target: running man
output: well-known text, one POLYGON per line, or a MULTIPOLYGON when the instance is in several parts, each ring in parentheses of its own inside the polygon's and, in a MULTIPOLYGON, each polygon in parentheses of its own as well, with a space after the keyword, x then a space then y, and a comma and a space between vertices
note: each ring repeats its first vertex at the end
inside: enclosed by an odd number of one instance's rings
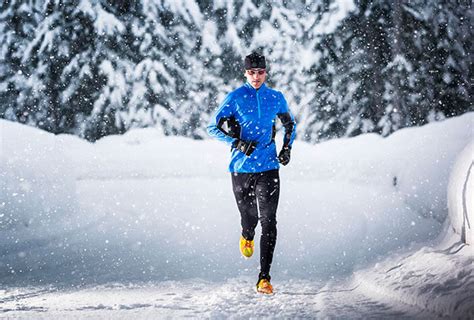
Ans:
POLYGON ((267 74, 266 61, 263 55, 253 52, 244 59, 246 83, 240 87, 228 94, 213 116, 207 128, 209 135, 227 143, 231 146, 231 159, 229 167, 232 179, 233 190, 241 218, 242 234, 240 240, 240 251, 245 258, 249 258, 253 255, 255 230, 259 219, 262 227, 262 233, 260 239, 260 272, 257 283, 257 291, 261 293, 272 294, 274 289, 270 283, 270 270, 277 237, 276 214, 279 198, 280 185, 279 172, 279 163, 286 166, 290 160, 291 149, 295 136, 295 130, 296 124, 293 116, 282 93, 266 86, 265 82, 267 74), (277 157, 275 138, 275 121, 278 116, 284 127, 284 136, 282 148, 277 157))

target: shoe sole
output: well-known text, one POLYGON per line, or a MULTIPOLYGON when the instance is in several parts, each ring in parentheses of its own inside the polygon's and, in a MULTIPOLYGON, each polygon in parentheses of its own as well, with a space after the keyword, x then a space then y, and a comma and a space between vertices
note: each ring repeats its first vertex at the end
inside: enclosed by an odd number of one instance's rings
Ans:
POLYGON ((241 255, 246 259, 250 259, 251 258, 253 254, 249 256, 247 256, 243 254, 241 255))
POLYGON ((272 292, 265 292, 258 289, 256 289, 256 292, 262 294, 268 295, 272 295, 274 294, 273 290, 272 292))
POLYGON ((253 255, 253 251, 252 254, 248 255, 250 256, 243 255, 245 254, 241 251, 240 251, 242 256, 246 259, 250 259, 253 255))

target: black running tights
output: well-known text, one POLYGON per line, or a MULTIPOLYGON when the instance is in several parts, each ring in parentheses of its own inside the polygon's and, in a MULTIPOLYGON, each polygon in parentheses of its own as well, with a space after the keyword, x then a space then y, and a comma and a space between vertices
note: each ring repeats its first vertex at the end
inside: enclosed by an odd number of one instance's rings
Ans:
POLYGON ((262 230, 260 241, 260 259, 261 271, 258 279, 270 279, 270 269, 276 242, 277 232, 276 223, 276 213, 279 199, 280 185, 279 172, 277 169, 258 173, 232 173, 232 179, 233 191, 236 199, 237 205, 241 215, 242 235, 246 240, 253 240, 255 235, 255 229, 259 219, 261 224, 262 230))

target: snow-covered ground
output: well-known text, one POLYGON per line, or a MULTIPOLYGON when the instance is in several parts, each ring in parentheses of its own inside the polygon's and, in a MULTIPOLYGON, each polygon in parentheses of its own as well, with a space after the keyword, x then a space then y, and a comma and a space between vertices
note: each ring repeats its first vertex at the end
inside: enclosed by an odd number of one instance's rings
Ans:
POLYGON ((55 318, 203 317, 219 318, 302 317, 333 318, 474 318, 474 254, 472 246, 462 245, 447 220, 447 189, 450 172, 458 154, 473 138, 474 113, 459 117, 421 127, 401 130, 386 138, 371 134, 349 139, 338 139, 314 146, 299 142, 295 144, 290 165, 281 169, 282 189, 278 214, 278 238, 272 273, 275 296, 260 296, 253 292, 258 272, 258 259, 243 260, 238 252, 239 216, 233 197, 227 168, 228 147, 217 142, 162 136, 154 129, 133 130, 122 136, 110 136, 91 144, 69 135, 55 136, 37 129, 1 120, 0 195, 0 317, 55 318))

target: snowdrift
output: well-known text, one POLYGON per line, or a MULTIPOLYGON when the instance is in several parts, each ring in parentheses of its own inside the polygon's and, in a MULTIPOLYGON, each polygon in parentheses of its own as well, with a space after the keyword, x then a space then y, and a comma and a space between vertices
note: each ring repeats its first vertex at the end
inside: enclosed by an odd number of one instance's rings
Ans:
POLYGON ((446 235, 441 243, 428 247, 423 247, 418 250, 394 254, 369 268, 356 271, 353 278, 353 285, 358 285, 357 290, 363 292, 365 296, 392 303, 399 302, 408 306, 413 306, 419 310, 430 311, 433 315, 429 317, 419 317, 433 319, 437 314, 440 318, 459 319, 474 319, 474 253, 471 246, 459 242, 459 234, 456 238, 449 228, 446 235))
MULTIPOLYGON (((175 137, 163 137, 154 129, 133 130, 122 136, 110 136, 91 144, 69 135, 54 136, 33 128, 1 120, 2 144, 0 163, 1 188, 0 201, 0 228, 4 236, 0 240, 0 279, 6 284, 62 283, 77 284, 193 278, 217 279, 256 274, 259 266, 258 259, 246 261, 239 256, 237 245, 240 231, 239 217, 232 193, 229 175, 226 171, 228 147, 214 141, 197 141, 175 137)), ((281 169, 282 186, 278 217, 278 239, 272 274, 275 278, 326 278, 350 273, 355 269, 386 256, 388 252, 435 239, 441 232, 447 216, 447 189, 450 171, 458 154, 472 138, 473 112, 459 117, 421 127, 401 130, 385 139, 373 134, 326 142, 315 146, 300 142, 295 143, 290 166, 281 169)))
POLYGON ((474 181, 474 139, 469 143, 458 156, 454 166, 451 172, 448 189, 448 205, 451 224, 455 232, 460 235, 463 242, 472 245, 474 244, 474 181))
POLYGON ((73 230, 75 226, 71 225, 78 213, 78 205, 76 201, 75 178, 73 164, 66 154, 65 150, 68 146, 60 139, 52 134, 27 126, 2 120, 0 124, 1 141, 0 156, 0 229, 2 236, 0 254, 5 254, 9 251, 17 252, 20 248, 29 246, 33 242, 47 242, 61 230, 73 230))

